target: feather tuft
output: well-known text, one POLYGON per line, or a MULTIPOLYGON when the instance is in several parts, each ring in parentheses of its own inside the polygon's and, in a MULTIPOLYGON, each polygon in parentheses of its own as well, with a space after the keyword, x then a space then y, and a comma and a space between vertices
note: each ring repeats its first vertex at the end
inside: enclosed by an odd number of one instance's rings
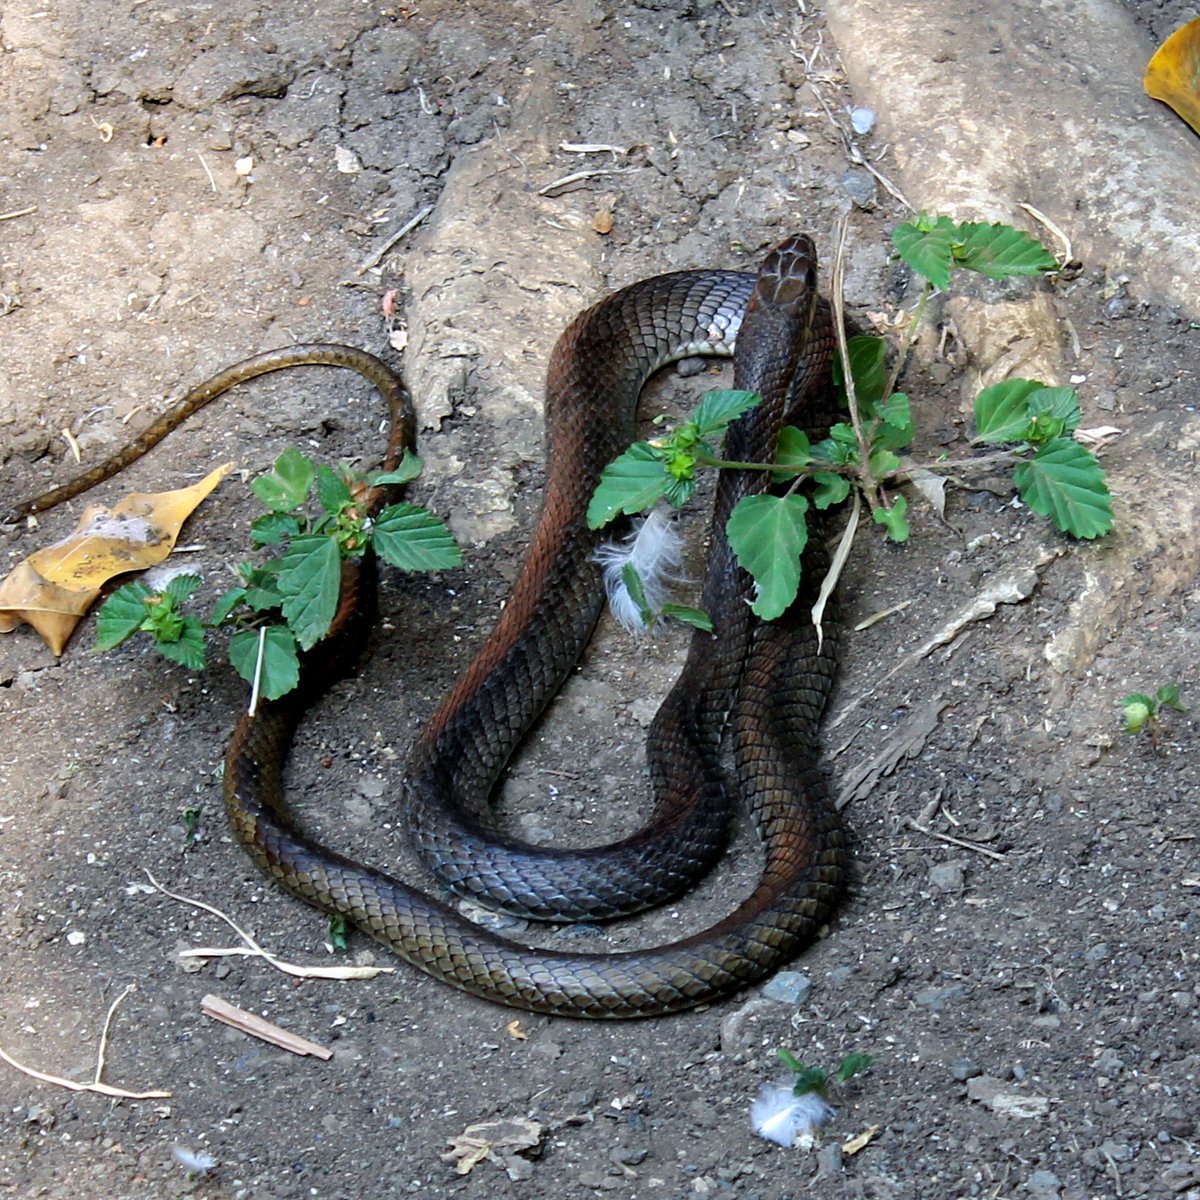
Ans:
POLYGON ((808 1092, 799 1096, 795 1095, 791 1084, 763 1085, 751 1109, 751 1123, 755 1133, 767 1140, 789 1148, 798 1142, 812 1144, 821 1127, 837 1113, 817 1092, 808 1092))
POLYGON ((641 607, 630 593, 623 576, 626 565, 632 566, 641 582, 647 609, 656 614, 669 594, 669 585, 680 578, 679 571, 682 559, 682 540, 676 530, 668 509, 655 508, 640 524, 632 534, 619 543, 608 542, 598 547, 592 558, 601 565, 610 608, 620 624, 633 633, 644 633, 647 628, 641 607))

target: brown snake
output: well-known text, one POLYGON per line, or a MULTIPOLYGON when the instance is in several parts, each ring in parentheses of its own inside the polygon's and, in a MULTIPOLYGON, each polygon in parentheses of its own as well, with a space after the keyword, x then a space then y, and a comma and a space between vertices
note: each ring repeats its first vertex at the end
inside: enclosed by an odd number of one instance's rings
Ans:
MULTIPOLYGON (((807 615, 820 573, 820 549, 811 547, 798 601, 780 621, 758 626, 749 618, 750 581, 733 560, 722 529, 736 499, 764 486, 760 472, 722 472, 702 604, 714 618, 718 636, 696 633, 684 670, 649 735, 656 807, 647 826, 627 840, 594 850, 545 852, 498 838, 486 829, 487 797, 518 742, 575 666, 602 606, 584 513, 602 467, 631 442, 637 397, 646 378, 662 364, 693 353, 729 354, 736 337, 735 387, 759 391, 765 402, 730 428, 726 458, 769 458, 783 418, 818 427, 832 339, 827 309, 815 299, 815 254, 808 238, 793 238, 771 253, 758 276, 722 271, 680 272, 632 284, 581 314, 560 338, 550 364, 546 405, 547 469, 544 507, 519 580, 495 630, 434 717, 414 752, 405 785, 416 846, 450 888, 527 915, 565 919, 631 912, 674 894, 719 850, 727 818, 718 756, 723 727, 729 725, 740 793, 761 835, 766 860, 758 886, 734 912, 708 930, 670 945, 618 954, 571 954, 528 948, 489 933, 438 901, 375 869, 352 862, 307 839, 291 822, 281 776, 295 728, 315 689, 307 686, 239 720, 226 758, 225 793, 228 816, 240 841, 265 873, 318 908, 340 914, 426 972, 474 995, 535 1011, 592 1018, 645 1016, 686 1009, 756 981, 799 952, 829 915, 840 891, 845 859, 843 834, 818 765, 817 727, 835 668, 832 628, 820 649, 807 615)), ((332 665, 354 657, 372 617, 373 593, 356 563, 350 563, 334 634, 313 651, 304 675, 328 681, 332 665)), ((340 347, 293 347, 290 363, 259 356, 222 373, 223 386, 297 361, 364 367, 361 362, 333 361, 340 347)), ((413 440, 408 394, 389 395, 394 421, 389 460, 413 440)))

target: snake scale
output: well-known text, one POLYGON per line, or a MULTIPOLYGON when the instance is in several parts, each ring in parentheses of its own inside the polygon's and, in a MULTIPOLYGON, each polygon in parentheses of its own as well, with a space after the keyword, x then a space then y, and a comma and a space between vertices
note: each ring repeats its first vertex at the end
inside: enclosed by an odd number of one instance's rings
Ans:
MULTIPOLYGON (((752 581, 737 565, 724 537, 724 522, 737 499, 765 487, 762 472, 721 472, 701 605, 712 615, 717 634, 695 633, 684 669, 652 725, 647 746, 656 805, 645 828, 618 843, 590 850, 546 851, 499 837, 487 826, 488 798, 509 757, 579 660, 603 605, 585 509, 603 467, 633 440, 636 403, 644 382, 662 365, 693 354, 734 355, 735 387, 761 392, 765 402, 730 426, 724 455, 735 460, 770 457, 783 418, 815 430, 822 425, 832 338, 828 308, 817 298, 815 250, 807 237, 795 237, 770 252, 757 276, 733 271, 680 271, 631 284, 579 315, 557 342, 548 371, 546 402, 547 473, 543 509, 514 591, 490 637, 432 719, 413 752, 403 787, 415 846, 448 889, 539 919, 596 919, 633 912, 679 893, 720 851, 729 817, 719 753, 728 730, 738 790, 761 836, 765 863, 756 888, 733 912, 709 929, 669 945, 613 954, 570 954, 524 946, 487 931, 442 902, 374 868, 353 862, 306 837, 288 813, 282 774, 297 723, 330 678, 358 653, 375 614, 369 562, 344 564, 342 598, 331 636, 311 652, 298 690, 239 719, 225 760, 226 811, 239 840, 264 873, 317 908, 341 915, 427 973, 473 995, 532 1011, 586 1018, 629 1018, 676 1012, 712 1000, 764 977, 810 943, 836 904, 845 871, 846 843, 819 765, 818 724, 834 674, 836 637, 832 624, 820 645, 808 616, 821 572, 821 549, 810 541, 800 596, 781 620, 761 625, 749 616, 752 581)), ((371 356, 343 347, 314 344, 259 356, 232 367, 191 393, 139 438, 140 454, 187 414, 242 379, 304 362, 351 366, 380 386, 393 412, 388 464, 413 442, 412 404, 397 377, 371 356)), ((34 512, 66 497, 66 487, 21 507, 34 512)), ((113 459, 70 486, 74 495, 118 462, 113 459)), ((377 488, 367 502, 377 511, 387 495, 377 488)))

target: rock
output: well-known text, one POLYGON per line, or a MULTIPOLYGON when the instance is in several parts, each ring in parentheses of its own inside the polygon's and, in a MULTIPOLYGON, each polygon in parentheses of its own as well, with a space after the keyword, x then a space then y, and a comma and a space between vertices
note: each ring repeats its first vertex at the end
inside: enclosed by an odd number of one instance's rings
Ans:
POLYGON ((817 1153, 817 1178, 823 1177, 828 1178, 841 1175, 843 1167, 844 1153, 841 1143, 835 1141, 822 1146, 817 1153))
POLYGON ((783 970, 770 979, 761 989, 761 993, 764 998, 787 1004, 797 1005, 807 1000, 812 988, 811 980, 799 972, 783 970))
POLYGON ((960 862, 949 862, 940 864, 931 869, 928 876, 929 883, 940 891, 950 894, 960 894, 964 888, 964 865, 960 862))
POLYGON ((983 1071, 972 1060, 966 1058, 957 1060, 951 1064, 951 1074, 956 1081, 965 1082, 981 1075, 983 1071))
POLYGON ((1039 1170, 1032 1173, 1022 1186, 1024 1190, 1032 1196, 1038 1197, 1042 1200, 1057 1200, 1061 1186, 1061 1182, 1052 1172, 1045 1170, 1039 1170))
POLYGON ((248 95, 267 97, 284 96, 296 73, 275 56, 261 52, 246 52, 222 46, 199 54, 174 82, 173 97, 185 110, 200 111, 221 102, 248 95))
POLYGON ((845 172, 840 179, 841 188, 851 199, 856 206, 866 212, 875 208, 877 197, 877 187, 874 179, 869 172, 861 169, 852 169, 845 172))
POLYGON ((774 1010, 774 1003, 763 996, 758 996, 749 1000, 723 1019, 720 1026, 720 1048, 723 1053, 731 1055, 748 1048, 754 1039, 748 1027, 757 1015, 774 1010))
POLYGON ((979 1102, 999 1115, 1028 1119, 1045 1115, 1049 1110, 1049 1102, 1047 1098, 1022 1092, 1006 1091, 1002 1081, 988 1075, 981 1075, 967 1081, 967 1095, 969 1099, 979 1102))
POLYGON ((943 987, 933 987, 923 989, 916 994, 915 1001, 919 1006, 925 1007, 934 1012, 942 1012, 948 1005, 952 1005, 963 998, 966 994, 966 987, 960 984, 956 984, 943 987))

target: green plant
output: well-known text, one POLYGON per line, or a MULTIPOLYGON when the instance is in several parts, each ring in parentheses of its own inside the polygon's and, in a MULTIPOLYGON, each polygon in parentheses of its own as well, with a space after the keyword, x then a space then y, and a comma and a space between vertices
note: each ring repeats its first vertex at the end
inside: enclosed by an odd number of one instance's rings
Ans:
POLYGON ((234 669, 267 699, 276 699, 297 686, 300 653, 312 648, 328 631, 339 606, 342 561, 372 551, 385 561, 405 571, 432 571, 457 567, 463 556, 444 522, 423 508, 407 502, 390 504, 372 518, 363 506, 367 488, 408 483, 420 474, 421 460, 409 452, 395 471, 361 478, 345 467, 317 466, 299 450, 287 449, 275 460, 272 470, 252 481, 252 490, 269 511, 252 522, 251 536, 256 546, 277 548, 275 555, 262 562, 244 562, 237 566, 241 584, 223 594, 207 622, 179 610, 202 583, 197 575, 178 575, 157 592, 136 581, 120 588, 99 608, 96 649, 112 649, 140 631, 149 634, 162 655, 195 671, 206 666, 205 634, 220 627, 233 627, 228 654, 234 669), (315 493, 316 511, 312 516, 304 509, 315 493))
POLYGON ((1003 464, 1012 468, 1015 488, 1025 504, 1073 536, 1088 539, 1107 533, 1113 521, 1103 470, 1095 456, 1071 437, 1081 416, 1075 391, 1028 380, 1010 380, 982 391, 975 401, 976 442, 1006 447, 981 456, 916 464, 898 454, 914 440, 911 399, 894 389, 933 291, 948 286, 953 270, 967 269, 998 279, 1052 271, 1058 264, 1040 243, 1010 226, 961 223, 922 214, 915 222, 899 226, 892 237, 899 256, 924 278, 923 287, 888 370, 889 345, 877 336, 842 339, 833 377, 844 398, 848 419, 833 425, 826 437, 813 445, 799 428, 782 429, 773 462, 728 462, 719 456, 719 442, 730 423, 761 401, 750 392, 711 391, 686 421, 661 437, 636 443, 605 468, 588 510, 588 526, 598 529, 620 514, 636 515, 662 499, 678 508, 694 493, 696 469, 729 467, 771 472, 775 482, 789 485, 781 492, 746 497, 734 509, 725 528, 732 548, 757 585, 753 609, 763 620, 779 616, 795 598, 800 578, 800 557, 807 542, 809 506, 825 509, 846 499, 856 487, 891 540, 901 542, 909 537, 908 500, 894 488, 922 473, 964 471, 1003 464), (795 490, 808 477, 813 483, 808 497, 795 490))
POLYGON ((1176 684, 1158 687, 1153 697, 1139 692, 1125 696, 1120 702, 1125 732, 1135 736, 1146 733, 1155 747, 1163 710, 1168 708, 1182 713, 1187 711, 1180 702, 1180 688, 1176 684))
POLYGON ((202 807, 198 805, 187 805, 181 811, 181 818, 183 822, 185 833, 185 844, 189 847, 195 844, 200 839, 200 822, 202 814, 202 807))
MULTIPOLYGON (((777 1055, 786 1068, 796 1074, 792 1089, 795 1096, 802 1096, 814 1092, 827 1100, 830 1081, 829 1074, 824 1070, 804 1065, 788 1050, 779 1048, 777 1055)), ((849 1054, 842 1059, 833 1075, 833 1081, 842 1086, 856 1075, 866 1071, 874 1062, 873 1056, 862 1054, 849 1054)))
POLYGON ((348 927, 345 918, 339 914, 331 914, 328 919, 327 931, 330 943, 335 951, 344 952, 348 950, 348 942, 347 937, 348 927))

